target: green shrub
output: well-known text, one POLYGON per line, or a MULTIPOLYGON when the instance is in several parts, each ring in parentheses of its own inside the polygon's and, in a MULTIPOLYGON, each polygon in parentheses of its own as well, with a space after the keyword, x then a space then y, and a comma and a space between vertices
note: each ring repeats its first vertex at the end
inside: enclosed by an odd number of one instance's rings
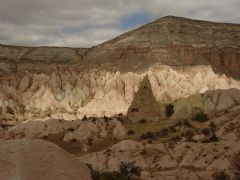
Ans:
POLYGON ((154 142, 151 140, 146 141, 150 144, 152 144, 154 142))
POLYGON ((203 130, 202 128, 202 134, 206 135, 207 136, 211 135, 210 134, 210 130, 208 128, 204 128, 203 130))
POLYGON ((117 120, 120 121, 122 123, 124 123, 124 121, 123 117, 119 116, 118 115, 117 120))
POLYGON ((147 139, 145 134, 143 132, 140 137, 142 139, 147 139))
POLYGON ((127 134, 130 135, 135 134, 135 131, 131 129, 129 130, 128 130, 127 134))
POLYGON ((205 139, 201 141, 203 142, 201 143, 210 143, 210 140, 205 139))
POLYGON ((11 107, 7 106, 6 109, 6 111, 8 114, 12 114, 13 116, 14 112, 14 111, 11 107))
POLYGON ((197 113, 194 117, 193 120, 200 122, 205 122, 209 121, 209 119, 208 115, 202 112, 197 113))
POLYGON ((176 127, 174 124, 173 126, 169 126, 169 128, 168 128, 170 132, 177 132, 176 127))
POLYGON ((142 171, 140 167, 136 166, 135 167, 135 162, 132 162, 128 163, 121 163, 120 168, 120 174, 122 174, 122 176, 129 180, 132 179, 133 176, 139 177, 141 172, 142 171))
POLYGON ((145 133, 147 134, 146 135, 147 139, 151 139, 154 138, 154 133, 149 131, 145 133))
POLYGON ((171 104, 169 104, 165 106, 165 114, 167 118, 171 117, 174 113, 174 106, 171 104))
POLYGON ((170 139, 172 140, 170 141, 174 142, 178 142, 182 139, 181 138, 180 136, 176 136, 170 139))
POLYGON ((72 141, 70 142, 75 143, 79 141, 75 138, 74 138, 70 140, 72 141))
POLYGON ((75 128, 71 127, 66 130, 68 131, 74 131, 74 129, 75 128))
POLYGON ((139 153, 142 155, 147 155, 147 153, 146 149, 144 149, 139 153))
POLYGON ((161 131, 157 132, 156 131, 156 136, 161 137, 167 136, 169 132, 170 131, 166 128, 162 129, 161 131))
POLYGON ((88 167, 89 167, 91 171, 91 175, 93 179, 94 180, 132 180, 136 177, 140 177, 140 175, 141 171, 142 171, 140 167, 135 166, 135 162, 132 162, 128 163, 121 163, 118 171, 106 172, 99 172, 95 171, 89 164, 88 167))
POLYGON ((41 138, 46 139, 49 137, 46 135, 41 138))
POLYGON ((154 138, 154 133, 149 131, 147 132, 142 134, 140 138, 143 139, 150 139, 154 138))
POLYGON ((86 164, 90 170, 92 179, 95 180, 100 180, 101 178, 101 173, 93 169, 91 165, 90 164, 86 164))
POLYGON ((234 157, 233 162, 237 170, 240 171, 240 152, 238 152, 238 153, 234 155, 234 157))
POLYGON ((93 143, 93 139, 88 137, 87 140, 87 145, 92 145, 93 143))
POLYGON ((137 108, 133 108, 132 107, 131 112, 139 112, 139 109, 137 108))
POLYGON ((120 117, 124 116, 123 113, 120 113, 116 116, 120 116, 120 117))
POLYGON ((218 142, 219 140, 219 138, 215 135, 217 134, 213 134, 210 138, 209 141, 212 142, 218 142))
POLYGON ((142 119, 138 121, 138 122, 143 124, 147 122, 147 120, 146 119, 142 119))
POLYGON ((103 117, 105 122, 109 122, 109 118, 105 116, 103 117))
POLYGON ((82 121, 87 121, 87 118, 85 114, 84 117, 83 116, 82 121))
POLYGON ((222 171, 220 172, 218 172, 213 175, 214 180, 230 180, 230 176, 224 172, 222 171))

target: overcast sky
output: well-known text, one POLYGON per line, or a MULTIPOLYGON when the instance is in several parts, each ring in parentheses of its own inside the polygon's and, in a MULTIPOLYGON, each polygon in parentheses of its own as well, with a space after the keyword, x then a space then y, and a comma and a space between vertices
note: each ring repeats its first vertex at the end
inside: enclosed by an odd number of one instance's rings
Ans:
POLYGON ((89 47, 110 39, 124 32, 153 20, 168 15, 172 15, 207 20, 225 22, 231 22, 240 23, 240 0, 0 0, 0 44, 26 45, 29 46, 43 46, 41 45, 54 46, 89 47))

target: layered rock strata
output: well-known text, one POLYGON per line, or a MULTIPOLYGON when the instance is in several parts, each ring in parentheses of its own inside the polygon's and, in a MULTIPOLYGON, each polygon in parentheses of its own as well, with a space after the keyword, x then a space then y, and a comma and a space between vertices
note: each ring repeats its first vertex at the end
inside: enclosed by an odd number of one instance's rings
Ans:
POLYGON ((12 115, 16 118, 21 119, 20 115, 26 118, 48 117, 49 116, 53 118, 74 119, 80 118, 85 115, 90 116, 111 116, 120 113, 126 114, 129 107, 145 75, 148 75, 154 97, 158 103, 162 104, 171 102, 182 97, 186 97, 193 94, 202 93, 208 90, 225 89, 233 88, 240 89, 240 83, 234 79, 214 73, 211 67, 207 66, 202 66, 178 68, 174 68, 167 66, 155 66, 147 71, 140 73, 135 73, 131 72, 125 73, 106 71, 102 71, 95 69, 88 71, 73 71, 61 69, 54 70, 50 73, 34 73, 28 72, 6 75, 1 77, 0 82, 0 114, 10 117, 12 115))

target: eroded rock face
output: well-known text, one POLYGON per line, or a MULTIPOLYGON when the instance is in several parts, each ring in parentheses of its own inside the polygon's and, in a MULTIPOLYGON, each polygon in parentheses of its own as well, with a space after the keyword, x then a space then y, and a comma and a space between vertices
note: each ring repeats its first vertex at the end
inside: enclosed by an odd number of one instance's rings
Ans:
MULTIPOLYGON (((233 161, 240 148, 239 116, 240 90, 240 82, 224 74, 219 74, 215 72, 224 72, 229 75, 235 75, 240 77, 239 50, 240 44, 239 25, 196 21, 183 18, 165 17, 90 49, 72 48, 56 48, 44 47, 32 48, 0 45, 0 139, 36 139, 40 138, 61 144, 68 145, 67 149, 73 152, 71 144, 83 145, 83 152, 80 146, 75 147, 78 153, 87 152, 79 158, 82 162, 92 165, 93 169, 100 171, 113 171, 118 169, 121 162, 135 161, 137 166, 143 169, 141 179, 211 179, 214 172, 224 171, 232 176, 237 170, 233 161), (170 135, 164 139, 157 137, 152 145, 152 140, 142 143, 131 140, 120 141, 128 137, 126 127, 137 125, 127 119, 123 123, 116 118, 116 114, 126 115, 129 110, 141 108, 139 117, 135 118, 135 122, 142 118, 151 118, 151 123, 156 116, 158 124, 163 118, 161 108, 170 103, 174 104, 174 114, 167 120, 170 124, 167 130, 173 128, 175 132, 182 133, 188 130, 194 130, 192 139, 186 139, 186 134, 182 134, 178 140, 170 135), (191 112, 195 107, 211 113, 211 121, 199 123, 194 127, 187 121, 175 121, 191 117, 191 112), (149 80, 146 87, 140 87, 146 76, 149 80), (206 135, 202 132, 210 127, 213 134, 206 135), (98 141, 106 140, 103 148, 96 145, 98 141), (112 146, 112 142, 122 141, 112 146), (114 118, 108 118, 103 116, 114 116, 114 118), (186 142, 191 140, 197 143, 186 142), (210 141, 212 137, 216 138, 210 141)), ((88 169, 77 160, 53 145, 43 141, 23 140, 0 141, 0 168, 1 172, 0 179, 12 178, 33 179, 91 179, 88 169)), ((139 141, 139 133, 137 128, 130 131, 129 137, 139 141)), ((163 132, 158 130, 150 133, 163 132)))
POLYGON ((85 48, 75 48, 53 47, 32 47, 14 46, 0 45, 0 71, 8 72, 9 71, 20 71, 27 70, 42 71, 46 71, 50 69, 49 65, 54 64, 61 64, 70 65, 70 64, 79 62, 82 60, 84 53, 89 49, 85 48))
POLYGON ((104 117, 106 118, 91 118, 80 120, 71 121, 67 121, 55 119, 45 120, 46 121, 40 120, 32 120, 21 123, 11 128, 6 131, 1 130, 0 136, 4 139, 18 139, 25 138, 38 139, 36 138, 52 139, 60 141, 69 142, 75 141, 76 142, 80 142, 84 144, 88 143, 89 138, 93 142, 102 138, 108 139, 121 140, 127 137, 127 130, 120 121, 115 118, 110 118, 104 117))
POLYGON ((226 141, 230 141, 235 140, 237 141, 240 140, 240 128, 239 124, 240 116, 240 107, 239 105, 232 108, 230 108, 218 114, 217 118, 213 119, 213 121, 216 125, 218 127, 217 130, 216 134, 220 137, 226 141))
POLYGON ((240 38, 239 34, 240 28, 240 24, 233 24, 215 23, 204 21, 198 21, 184 18, 180 18, 171 16, 167 16, 145 25, 137 29, 121 35, 114 39, 99 45, 89 50, 89 52, 86 57, 89 62, 94 63, 107 63, 105 61, 119 63, 118 68, 121 69, 129 69, 133 70, 140 69, 145 69, 157 63, 168 65, 175 65, 186 66, 211 64, 216 70, 240 77, 240 66, 239 62, 240 54, 240 38))
POLYGON ((31 118, 52 116, 52 118, 73 119, 81 118, 85 115, 90 116, 111 116, 120 113, 126 114, 129 107, 137 91, 144 76, 148 75, 154 97, 158 103, 162 104, 171 102, 181 97, 186 97, 192 94, 201 93, 209 90, 235 88, 240 89, 240 83, 237 81, 224 75, 215 74, 209 66, 203 66, 179 68, 172 68, 168 66, 157 66, 141 73, 132 73, 134 72, 125 73, 106 71, 102 71, 95 69, 88 71, 74 71, 58 69, 50 73, 31 73, 27 72, 8 75, 1 77, 0 82, 0 100, 1 114, 13 113, 14 115, 19 114, 23 116, 27 119, 31 118))
POLYGON ((223 72, 234 75, 239 76, 240 68, 240 49, 235 47, 221 47, 223 48, 210 47, 196 48, 198 47, 184 45, 182 46, 178 45, 174 45, 174 46, 169 47, 170 51, 171 52, 178 58, 183 65, 189 65, 206 64, 210 63, 215 69, 218 69, 223 72))
POLYGON ((118 113, 126 113, 137 91, 144 76, 148 74, 154 96, 158 102, 163 103, 170 102, 183 97, 209 90, 235 88, 239 89, 239 82, 214 72, 223 72, 234 75, 240 75, 239 53, 240 41, 239 37, 240 25, 208 22, 168 16, 157 20, 132 31, 123 34, 114 39, 89 49, 75 48, 62 48, 40 47, 32 48, 0 45, 0 69, 10 72, 1 74, 0 85, 0 113, 5 114, 9 110, 15 114, 23 114, 28 119, 34 116, 46 117, 49 113, 53 118, 76 119, 84 115, 91 116, 111 116, 118 113))
POLYGON ((83 162, 91 164, 97 171, 113 171, 118 169, 121 162, 135 162, 135 165, 143 168, 142 179, 177 179, 180 177, 186 177, 183 179, 198 179, 207 178, 212 179, 212 174, 219 171, 237 171, 233 163, 232 162, 235 154, 239 152, 240 145, 239 141, 233 141, 218 143, 201 144, 187 143, 163 143, 143 145, 144 144, 129 140, 125 140, 103 151, 97 153, 84 156, 79 159, 83 162))
POLYGON ((86 165, 83 164, 77 159, 73 156, 65 152, 60 148, 58 146, 48 142, 40 140, 11 140, 7 141, 0 141, 0 151, 1 155, 0 160, 0 171, 1 169, 0 179, 8 180, 17 179, 29 179, 44 180, 48 179, 57 180, 64 180, 69 179, 78 180, 80 176, 82 180, 92 180, 90 172, 86 165))
POLYGON ((74 139, 81 142, 87 141, 90 137, 93 141, 102 138, 111 139, 115 139, 120 140, 126 138, 126 133, 127 131, 125 127, 116 119, 109 120, 107 119, 96 119, 98 120, 89 121, 85 121, 81 122, 76 130, 66 132, 64 136, 63 141, 69 142, 74 139))
POLYGON ((185 119, 191 118, 194 112, 194 108, 196 110, 202 110, 209 114, 213 113, 217 113, 225 110, 229 110, 234 107, 239 105, 240 103, 240 90, 238 89, 229 89, 223 90, 217 89, 219 90, 214 90, 206 91, 205 93, 193 95, 190 96, 185 98, 181 98, 177 100, 173 103, 174 109, 174 111, 173 118, 178 119, 182 119, 187 118, 185 119))
POLYGON ((240 66, 239 62, 240 54, 240 38, 239 34, 240 28, 239 24, 216 23, 189 19, 171 16, 167 16, 154 21, 134 30, 123 34, 111 40, 91 48, 67 48, 45 47, 38 47, 34 48, 30 47, 8 46, 0 45, 0 70, 7 71, 25 70, 42 71, 51 71, 51 64, 55 64, 67 66, 74 63, 73 67, 78 64, 80 69, 82 67, 87 68, 91 66, 100 66, 105 69, 108 68, 121 71, 127 71, 146 70, 157 63, 164 65, 185 66, 200 65, 211 64, 217 71, 221 71, 240 78, 240 66))
POLYGON ((142 119, 143 120, 151 122, 158 121, 161 119, 162 119, 163 113, 161 110, 160 106, 153 94, 152 89, 148 76, 145 76, 143 80, 141 81, 139 89, 135 95, 134 98, 129 107, 127 114, 128 119, 134 122, 134 121, 137 122, 142 119))

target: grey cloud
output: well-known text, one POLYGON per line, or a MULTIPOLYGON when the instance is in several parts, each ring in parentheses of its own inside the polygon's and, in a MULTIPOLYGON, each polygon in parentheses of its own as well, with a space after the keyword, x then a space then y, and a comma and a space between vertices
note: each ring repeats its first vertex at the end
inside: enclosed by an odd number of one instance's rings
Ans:
POLYGON ((71 34, 71 35, 60 38, 53 43, 49 43, 45 45, 52 46, 66 46, 79 47, 79 44, 83 45, 80 47, 90 47, 94 45, 100 44, 102 42, 107 40, 111 38, 113 38, 121 33, 122 33, 122 31, 117 29, 103 28, 104 29, 96 28, 98 29, 94 29, 77 34, 71 34))
POLYGON ((131 15, 137 13, 139 14, 144 13, 152 17, 157 18, 166 15, 172 15, 216 21, 229 22, 240 22, 240 14, 239 12, 240 4, 239 0, 181 0, 152 0, 148 1, 144 0, 84 0, 0 0, 0 44, 32 45, 36 46, 41 45, 68 46, 78 46, 76 47, 92 46, 109 39, 127 30, 121 26, 121 21, 131 15))
POLYGON ((151 3, 146 7, 147 11, 151 8, 151 13, 156 15, 161 14, 167 15, 170 14, 187 17, 206 20, 217 21, 226 22, 224 21, 233 22, 240 22, 240 15, 239 10, 240 6, 238 0, 210 0, 212 1, 206 0, 186 0, 182 1, 172 0, 165 1, 153 0, 153 3, 151 3), (162 10, 158 11, 160 6, 162 10))

